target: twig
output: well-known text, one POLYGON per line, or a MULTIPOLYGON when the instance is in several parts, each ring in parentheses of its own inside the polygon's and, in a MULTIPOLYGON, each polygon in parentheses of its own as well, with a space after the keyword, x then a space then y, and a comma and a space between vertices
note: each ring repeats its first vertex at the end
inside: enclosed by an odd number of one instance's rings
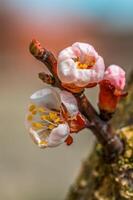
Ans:
MULTIPOLYGON (((106 157, 108 161, 112 161, 113 160, 119 155, 123 152, 123 144, 119 137, 113 132, 111 126, 106 122, 102 120, 96 111, 90 103, 84 93, 80 93, 74 94, 77 100, 79 107, 80 112, 87 118, 88 122, 88 126, 92 131, 95 135, 100 143, 104 146, 105 152, 106 157)), ((49 51, 48 51, 44 48, 42 48, 39 42, 33 39, 30 45, 30 51, 33 56, 43 63, 44 63, 51 73, 52 74, 51 79, 52 80, 53 78, 52 86, 57 87, 61 89, 64 89, 61 84, 61 82, 58 77, 57 74, 57 61, 53 54, 49 51)), ((39 76, 44 82, 46 74, 44 73, 40 73, 39 76)))

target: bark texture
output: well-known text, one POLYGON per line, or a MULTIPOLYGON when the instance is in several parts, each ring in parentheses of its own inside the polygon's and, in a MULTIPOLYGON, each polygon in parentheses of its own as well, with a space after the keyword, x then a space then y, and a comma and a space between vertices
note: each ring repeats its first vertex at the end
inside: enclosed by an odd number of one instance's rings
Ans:
POLYGON ((129 94, 125 99, 121 101, 115 114, 113 118, 110 123, 113 128, 123 141, 124 145, 124 150, 123 155, 119 156, 118 160, 110 164, 105 162, 103 155, 103 147, 99 144, 96 145, 91 155, 86 159, 82 165, 80 173, 75 183, 71 186, 67 196, 65 200, 133 200, 133 73, 132 73, 129 80, 127 89, 129 94))

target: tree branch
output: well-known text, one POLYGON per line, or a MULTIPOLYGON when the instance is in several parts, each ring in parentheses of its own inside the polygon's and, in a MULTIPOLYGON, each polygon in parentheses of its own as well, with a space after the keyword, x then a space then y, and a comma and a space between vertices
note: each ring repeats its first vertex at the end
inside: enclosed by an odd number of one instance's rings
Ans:
MULTIPOLYGON (((80 112, 87 118, 88 122, 91 126, 89 126, 89 127, 95 135, 100 143, 102 144, 105 150, 104 154, 105 154, 107 162, 108 161, 113 161, 119 155, 123 152, 123 144, 121 140, 115 133, 107 122, 105 122, 101 119, 100 118, 95 110, 88 100, 83 92, 81 93, 73 94, 77 100, 79 107, 80 112)), ((32 40, 32 41, 29 48, 33 56, 40 61, 45 64, 47 68, 48 68, 52 75, 50 78, 52 86, 57 87, 63 90, 64 90, 60 81, 57 75, 57 61, 53 54, 49 51, 44 48, 41 47, 40 43, 36 40, 32 40)), ((45 73, 40 73, 39 76, 42 80, 48 83, 45 73)))
POLYGON ((99 145, 95 146, 91 156, 89 155, 83 163, 79 174, 77 179, 74 184, 70 188, 66 200, 129 200, 133 199, 133 108, 133 74, 132 72, 128 85, 128 90, 129 94, 127 98, 123 99, 120 103, 117 111, 112 119, 111 124, 113 127, 118 129, 117 133, 123 140, 125 144, 124 152, 119 158, 118 160, 111 164, 107 164, 101 155, 102 149, 99 145))

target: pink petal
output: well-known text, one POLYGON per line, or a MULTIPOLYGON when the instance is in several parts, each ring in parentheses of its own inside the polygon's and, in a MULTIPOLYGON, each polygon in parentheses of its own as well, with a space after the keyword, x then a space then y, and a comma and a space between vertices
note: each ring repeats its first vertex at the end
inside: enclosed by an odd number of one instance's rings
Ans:
POLYGON ((126 82, 125 77, 125 71, 120 67, 116 65, 110 65, 105 72, 104 79, 105 80, 109 80, 113 86, 114 85, 117 89, 123 90, 125 86, 125 80, 126 82))

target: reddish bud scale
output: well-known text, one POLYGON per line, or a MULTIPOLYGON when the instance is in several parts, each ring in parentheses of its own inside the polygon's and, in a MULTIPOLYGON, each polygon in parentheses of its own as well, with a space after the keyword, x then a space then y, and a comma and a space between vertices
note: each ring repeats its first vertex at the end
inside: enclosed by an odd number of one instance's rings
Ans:
POLYGON ((29 47, 30 52, 36 57, 41 57, 43 54, 44 49, 42 48, 40 42, 35 39, 32 39, 32 40, 29 47))
MULTIPOLYGON (((62 87, 63 87, 69 91, 76 94, 77 93, 81 93, 84 89, 85 87, 78 87, 74 84, 71 83, 71 84, 62 83, 62 87)), ((86 87, 87 88, 91 88, 96 86, 98 84, 96 83, 89 83, 86 87)))
POLYGON ((67 145, 71 145, 73 142, 73 138, 69 135, 65 141, 67 145))
POLYGON ((122 91, 120 91, 116 90, 114 86, 110 84, 112 83, 108 82, 110 81, 104 80, 100 82, 100 86, 99 101, 99 106, 100 110, 107 111, 105 112, 113 113, 116 109, 118 103, 121 97, 122 93, 122 91))
POLYGON ((76 117, 74 119, 70 119, 68 122, 68 123, 70 127, 70 131, 71 133, 78 132, 84 128, 85 128, 86 124, 85 125, 85 120, 84 119, 80 113, 78 113, 76 117))
POLYGON ((73 93, 79 93, 83 91, 85 89, 81 87, 76 87, 75 84, 71 84, 61 83, 63 88, 64 88, 69 91, 73 93))
POLYGON ((50 75, 43 72, 41 72, 40 74, 39 72, 39 77, 44 83, 51 84, 51 85, 54 84, 55 80, 53 76, 50 75))
POLYGON ((87 88, 91 88, 96 86, 98 84, 96 83, 90 83, 85 87, 87 88))

